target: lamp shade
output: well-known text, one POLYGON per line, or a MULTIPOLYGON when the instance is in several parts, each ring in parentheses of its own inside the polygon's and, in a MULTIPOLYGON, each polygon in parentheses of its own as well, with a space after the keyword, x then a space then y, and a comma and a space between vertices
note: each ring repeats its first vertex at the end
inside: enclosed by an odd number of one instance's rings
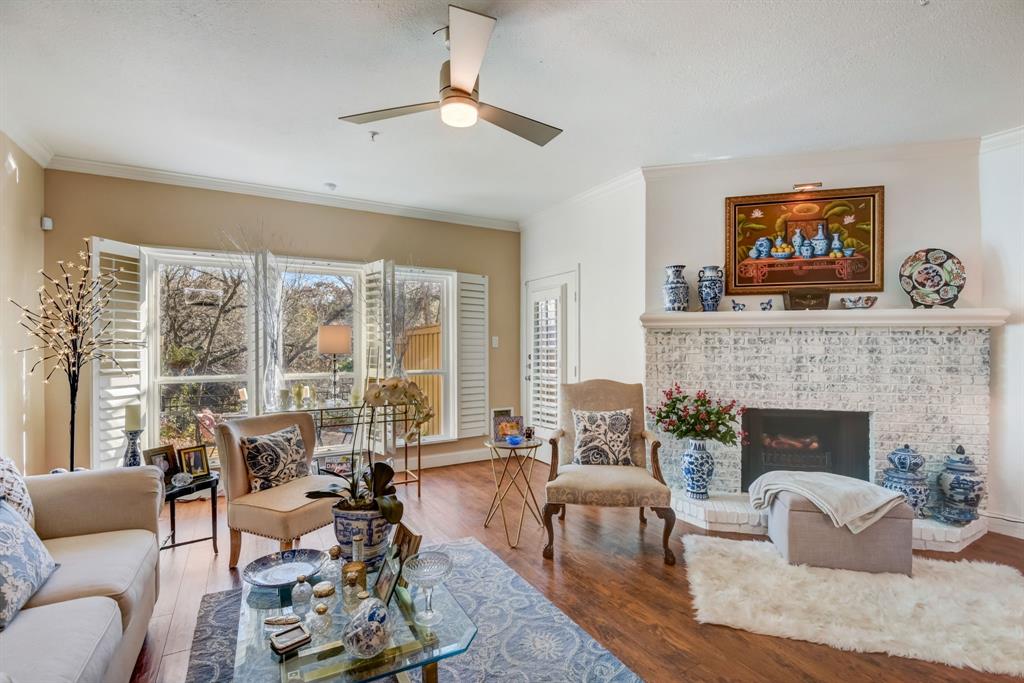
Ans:
POLYGON ((323 325, 318 328, 317 343, 317 352, 323 354, 348 354, 352 353, 352 327, 345 325, 323 325))

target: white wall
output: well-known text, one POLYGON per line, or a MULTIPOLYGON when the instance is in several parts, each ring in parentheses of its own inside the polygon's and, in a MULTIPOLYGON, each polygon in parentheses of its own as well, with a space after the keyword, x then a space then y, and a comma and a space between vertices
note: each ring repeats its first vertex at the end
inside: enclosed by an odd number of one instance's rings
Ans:
POLYGON ((994 530, 1024 538, 1024 127, 982 139, 979 162, 981 216, 981 245, 984 261, 985 305, 1007 308, 1012 313, 1006 327, 994 330, 991 357, 992 369, 990 435, 990 472, 988 509, 994 530))
MULTIPOLYGON (((982 290, 978 176, 978 141, 907 145, 873 149, 727 161, 646 169, 646 300, 648 310, 661 310, 662 267, 667 264, 686 263, 691 287, 691 309, 697 305, 694 288, 700 265, 724 265, 724 203, 726 197, 791 191, 793 183, 822 181, 824 189, 878 185, 885 185, 884 261, 885 287, 876 306, 910 308, 910 302, 898 283, 898 268, 907 255, 921 247, 942 247, 956 254, 965 264, 969 280, 959 305, 980 306, 982 290)), ((768 296, 734 297, 750 304, 768 296)), ((729 295, 723 301, 722 308, 728 310, 729 295)), ((833 297, 833 307, 839 306, 838 297, 833 297)))
POLYGON ((643 335, 639 320, 644 308, 644 182, 639 172, 633 172, 533 216, 521 224, 521 267, 522 282, 579 269, 580 379, 604 378, 627 382, 643 382, 643 335))

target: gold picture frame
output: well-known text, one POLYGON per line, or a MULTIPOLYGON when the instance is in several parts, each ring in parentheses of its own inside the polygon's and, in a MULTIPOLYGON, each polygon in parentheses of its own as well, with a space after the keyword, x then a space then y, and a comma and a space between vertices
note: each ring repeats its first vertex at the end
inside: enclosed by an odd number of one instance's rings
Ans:
POLYGON ((884 185, 827 190, 727 197, 725 201, 725 293, 729 295, 774 294, 803 289, 814 289, 836 292, 882 291, 884 284, 884 185), (791 248, 798 241, 808 242, 823 234, 828 240, 828 254, 823 254, 820 249, 809 256, 802 255, 798 249, 777 253, 763 249, 765 239, 774 247, 778 237, 791 248), (836 255, 836 235, 843 248, 836 255))
POLYGON ((210 475, 206 445, 178 449, 178 457, 181 470, 195 477, 210 475))

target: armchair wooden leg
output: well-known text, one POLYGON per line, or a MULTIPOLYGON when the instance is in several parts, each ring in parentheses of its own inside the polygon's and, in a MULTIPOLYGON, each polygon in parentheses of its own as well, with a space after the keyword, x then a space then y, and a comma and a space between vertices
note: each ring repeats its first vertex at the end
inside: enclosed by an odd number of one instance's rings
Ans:
POLYGON ((287 551, 292 549, 294 544, 294 539, 280 542, 280 551, 287 551))
POLYGON ((240 554, 241 546, 241 531, 234 529, 230 529, 230 549, 229 568, 236 568, 240 554))
POLYGON ((546 503, 543 510, 543 514, 544 526, 547 532, 548 542, 543 551, 543 557, 546 559, 553 559, 553 533, 552 518, 559 510, 561 506, 563 513, 565 505, 546 503))
POLYGON ((559 515, 559 519, 563 521, 565 520, 567 506, 565 505, 561 505, 561 510, 559 515))
POLYGON ((664 557, 665 564, 670 565, 674 565, 676 561, 674 554, 669 547, 669 540, 676 521, 676 516, 674 511, 669 507, 651 508, 657 516, 664 521, 663 541, 664 557))
POLYGON ((640 524, 642 525, 646 525, 647 521, 645 515, 644 507, 640 507, 639 510, 639 516, 640 524))

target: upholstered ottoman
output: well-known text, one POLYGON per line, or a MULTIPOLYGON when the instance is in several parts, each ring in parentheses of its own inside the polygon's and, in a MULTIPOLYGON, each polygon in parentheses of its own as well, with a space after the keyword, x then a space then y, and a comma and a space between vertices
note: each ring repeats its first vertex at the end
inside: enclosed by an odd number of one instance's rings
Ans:
POLYGON ((905 503, 896 506, 882 518, 858 534, 854 534, 846 527, 835 527, 830 518, 807 499, 791 492, 783 491, 774 498, 768 512, 768 535, 789 564, 803 564, 819 567, 871 572, 890 572, 912 575, 912 534, 913 510, 905 503))

